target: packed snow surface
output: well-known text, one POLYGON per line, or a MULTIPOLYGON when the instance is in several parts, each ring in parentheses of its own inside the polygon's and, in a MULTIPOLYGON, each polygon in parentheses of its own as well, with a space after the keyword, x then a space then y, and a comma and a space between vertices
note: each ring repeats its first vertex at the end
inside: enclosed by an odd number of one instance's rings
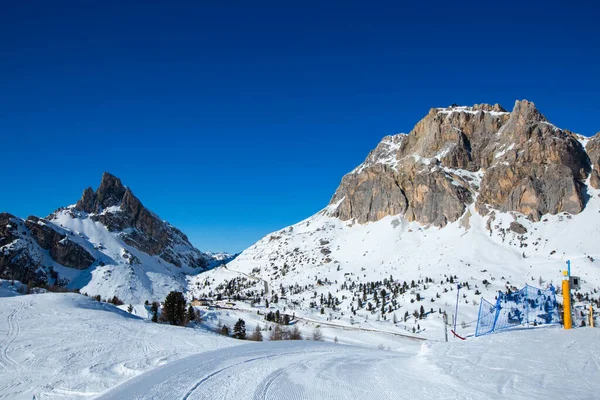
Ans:
POLYGON ((259 343, 225 349, 188 357, 168 364, 130 380, 97 398, 101 400, 136 399, 354 399, 362 398, 379 399, 501 399, 509 397, 515 399, 593 399, 600 395, 600 331, 592 329, 565 331, 557 328, 522 331, 494 335, 464 342, 416 344, 409 342, 399 351, 368 350, 356 347, 314 342, 281 342, 259 343))
POLYGON ((49 293, 45 294, 21 295, 11 290, 7 281, 0 281, 1 292, 0 296, 0 399, 31 399, 35 395, 37 399, 75 399, 88 398, 104 391, 125 380, 162 365, 185 356, 236 344, 234 340, 200 330, 156 324, 141 319, 106 303, 100 303, 81 295, 49 293))
MULTIPOLYGON (((0 399, 81 399, 86 398, 109 399, 337 399, 363 398, 384 399, 498 399, 508 397, 519 399, 594 399, 600 394, 600 329, 582 328, 565 331, 557 327, 513 331, 460 341, 451 337, 449 344, 442 341, 421 341, 379 332, 357 332, 324 326, 325 342, 306 341, 244 342, 213 334, 204 330, 155 324, 107 304, 94 301, 81 295, 56 293, 21 295, 12 288, 20 288, 0 280, 5 290, 0 298, 0 399), (339 344, 332 341, 339 335, 339 344)), ((231 324, 239 315, 232 311, 213 311, 224 323, 231 324)), ((305 320, 300 320, 305 338, 310 332, 305 320)), ((249 333, 259 320, 246 319, 249 333)), ((204 314, 208 322, 212 316, 204 314)))

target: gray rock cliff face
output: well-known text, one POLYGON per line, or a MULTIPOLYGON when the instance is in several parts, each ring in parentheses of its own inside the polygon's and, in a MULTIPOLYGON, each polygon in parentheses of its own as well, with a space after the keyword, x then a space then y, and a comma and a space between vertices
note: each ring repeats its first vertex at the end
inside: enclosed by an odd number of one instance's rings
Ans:
POLYGON ((433 108, 407 135, 388 136, 370 153, 365 162, 344 177, 330 203, 338 205, 331 214, 343 220, 355 219, 360 223, 375 221, 390 215, 401 215, 408 220, 442 227, 459 219, 469 205, 474 203, 479 213, 486 214, 493 209, 523 213, 533 220, 539 220, 541 215, 565 212, 576 214, 585 208, 584 182, 591 172, 591 185, 600 184, 597 168, 591 169, 590 157, 598 159, 600 148, 598 136, 588 142, 588 154, 573 132, 555 127, 538 111, 533 103, 524 100, 516 102, 512 112, 508 112, 498 105, 481 104, 468 107, 433 108))

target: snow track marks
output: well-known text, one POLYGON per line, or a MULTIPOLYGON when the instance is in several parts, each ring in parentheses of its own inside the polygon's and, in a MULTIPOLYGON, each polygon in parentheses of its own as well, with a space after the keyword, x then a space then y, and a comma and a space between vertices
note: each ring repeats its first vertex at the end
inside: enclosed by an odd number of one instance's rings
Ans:
POLYGON ((14 376, 14 368, 24 369, 19 363, 9 356, 9 347, 20 334, 20 325, 18 320, 18 316, 25 307, 25 302, 20 302, 9 314, 7 318, 7 333, 0 343, 0 364, 14 376))

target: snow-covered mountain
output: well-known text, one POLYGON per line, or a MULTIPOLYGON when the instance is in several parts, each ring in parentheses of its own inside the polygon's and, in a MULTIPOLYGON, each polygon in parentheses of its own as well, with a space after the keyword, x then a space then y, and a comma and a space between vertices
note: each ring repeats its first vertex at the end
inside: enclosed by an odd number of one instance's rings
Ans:
POLYGON ((31 216, 24 220, 6 213, 0 215, 0 275, 4 278, 36 283, 45 282, 62 285, 104 298, 118 297, 124 302, 141 303, 147 300, 163 300, 170 290, 186 288, 186 276, 196 274, 228 260, 227 255, 220 254, 216 257, 196 249, 182 232, 147 209, 119 179, 106 172, 96 192, 89 188, 85 190, 81 199, 74 205, 59 209, 44 219, 31 216))
POLYGON ((410 133, 385 137, 364 162, 344 177, 330 204, 314 216, 262 238, 227 265, 192 278, 190 289, 193 297, 233 296, 246 299, 254 305, 265 303, 324 322, 399 330, 419 331, 436 336, 441 328, 440 310, 453 314, 457 298, 456 283, 464 284, 459 297, 459 326, 473 330, 481 295, 493 302, 498 290, 513 290, 528 284, 539 287, 558 286, 566 260, 572 260, 573 274, 582 276, 583 285, 580 295, 598 301, 600 284, 600 186, 597 178, 600 136, 589 139, 554 126, 528 101, 518 101, 511 113, 498 106, 482 105, 433 109, 410 133))

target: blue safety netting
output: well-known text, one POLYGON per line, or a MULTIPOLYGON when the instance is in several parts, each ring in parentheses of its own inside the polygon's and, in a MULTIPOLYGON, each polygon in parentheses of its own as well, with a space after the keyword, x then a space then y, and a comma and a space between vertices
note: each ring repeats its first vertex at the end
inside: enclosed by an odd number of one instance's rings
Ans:
POLYGON ((495 305, 482 298, 480 305, 475 336, 480 336, 503 330, 520 327, 528 327, 532 326, 559 323, 559 316, 554 288, 551 284, 548 289, 540 289, 527 285, 522 289, 516 292, 502 293, 500 291, 495 305))

